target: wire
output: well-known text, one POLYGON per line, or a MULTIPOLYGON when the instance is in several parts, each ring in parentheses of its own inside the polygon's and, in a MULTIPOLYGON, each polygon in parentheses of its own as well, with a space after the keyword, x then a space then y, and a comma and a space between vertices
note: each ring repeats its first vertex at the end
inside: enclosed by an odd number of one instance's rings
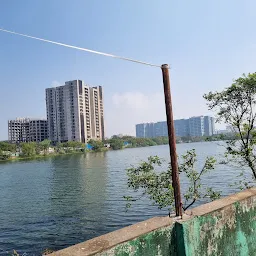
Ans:
POLYGON ((79 50, 88 52, 96 54, 105 56, 119 59, 132 62, 150 66, 157 67, 162 67, 159 65, 153 64, 141 61, 128 58, 114 55, 112 54, 101 52, 85 48, 75 46, 58 42, 53 41, 36 37, 11 31, 0 28, 0 31, 12 34, 37 40, 49 43, 66 47, 79 50))

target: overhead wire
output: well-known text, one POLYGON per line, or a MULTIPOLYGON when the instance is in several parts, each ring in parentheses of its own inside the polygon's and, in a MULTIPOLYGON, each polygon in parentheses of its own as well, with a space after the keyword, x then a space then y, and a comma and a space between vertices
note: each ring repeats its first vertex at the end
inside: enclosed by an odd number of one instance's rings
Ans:
POLYGON ((137 60, 125 57, 119 56, 112 54, 102 52, 89 49, 81 47, 79 47, 71 45, 58 42, 45 39, 37 37, 11 31, 1 28, 0 27, 0 31, 16 35, 24 37, 41 41, 57 45, 65 47, 83 51, 92 53, 105 56, 114 58, 118 59, 132 62, 149 66, 162 68, 161 67, 161 65, 158 65, 150 63, 137 60))

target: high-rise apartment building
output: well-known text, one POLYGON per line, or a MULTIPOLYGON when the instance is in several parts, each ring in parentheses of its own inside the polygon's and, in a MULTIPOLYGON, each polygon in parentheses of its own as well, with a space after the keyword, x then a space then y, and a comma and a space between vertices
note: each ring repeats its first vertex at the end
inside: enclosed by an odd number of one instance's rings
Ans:
POLYGON ((196 117, 192 117, 188 119, 189 131, 189 136, 194 137, 200 137, 204 135, 204 118, 203 116, 200 116, 196 117))
POLYGON ((167 123, 166 121, 164 121, 160 122, 154 123, 154 137, 159 137, 168 136, 168 132, 167 123))
POLYGON ((189 120, 187 119, 178 119, 180 120, 175 120, 174 123, 176 136, 181 137, 189 136, 189 120))
MULTIPOLYGON (((184 119, 174 120, 175 134, 179 137, 192 136, 190 137, 210 136, 214 134, 215 134, 214 119, 213 117, 205 116, 199 116, 197 117, 192 117, 188 119, 184 119)), ((147 138, 153 137, 168 136, 167 121, 162 121, 164 122, 151 123, 147 123, 137 124, 136 127, 136 137, 147 138)))
POLYGON ((140 123, 142 124, 136 124, 136 137, 139 138, 146 138, 146 125, 148 124, 144 123, 140 123))
POLYGON ((213 117, 208 116, 204 116, 204 135, 207 136, 211 136, 215 134, 216 133, 215 130, 215 122, 213 117))
POLYGON ((104 137, 104 123, 103 100, 102 86, 94 87, 90 87, 84 84, 84 82, 80 80, 75 80, 66 82, 65 85, 53 88, 46 88, 46 102, 48 126, 49 139, 55 142, 77 141, 82 142, 86 142, 91 139, 97 139, 102 140, 104 137))
POLYGON ((154 123, 144 123, 140 124, 137 124, 136 127, 136 136, 140 138, 151 138, 155 137, 154 123))
POLYGON ((13 143, 30 142, 40 142, 48 138, 47 120, 41 119, 20 118, 16 118, 18 119, 8 121, 8 140, 13 143))

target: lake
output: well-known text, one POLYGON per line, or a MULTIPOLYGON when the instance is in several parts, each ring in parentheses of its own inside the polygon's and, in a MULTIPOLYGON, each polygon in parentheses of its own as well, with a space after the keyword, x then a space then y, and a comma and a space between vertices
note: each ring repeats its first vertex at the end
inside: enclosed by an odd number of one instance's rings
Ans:
MULTIPOLYGON (((149 201, 145 200, 139 201, 126 213, 125 208, 125 203, 122 197, 128 194, 126 183, 127 179, 125 169, 132 164, 136 165, 142 160, 146 160, 149 155, 157 155, 166 160, 166 165, 169 160, 169 149, 168 145, 94 153, 67 155, 49 158, 26 161, 0 163, 0 255, 6 255, 14 249, 20 254, 29 255, 39 255, 46 248, 58 250, 143 220, 156 216, 169 214, 166 210, 158 210, 157 207, 151 206, 149 201)), ((203 182, 221 191, 223 196, 236 192, 238 190, 228 186, 238 174, 238 170, 225 165, 218 165, 215 171, 206 176, 203 182)), ((214 156, 219 160, 224 152, 224 147, 215 142, 178 144, 177 149, 179 155, 194 147, 198 155, 198 167, 202 166, 203 162, 207 156, 214 156)), ((187 184, 181 177, 182 189, 186 188, 187 184)))

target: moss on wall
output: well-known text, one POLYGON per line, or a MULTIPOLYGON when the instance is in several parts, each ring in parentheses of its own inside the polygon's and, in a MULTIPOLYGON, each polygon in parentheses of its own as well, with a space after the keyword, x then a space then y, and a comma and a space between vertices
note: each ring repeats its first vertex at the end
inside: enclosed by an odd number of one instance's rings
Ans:
POLYGON ((57 252, 53 253, 52 256, 86 255, 111 256, 195 256, 207 255, 208 256, 216 256, 220 255, 225 256, 256 256, 256 188, 254 188, 213 202, 196 208, 182 220, 173 219, 171 220, 166 217, 154 218, 120 230, 105 235, 57 252))
POLYGON ((155 256, 168 255, 172 256, 175 255, 174 236, 174 226, 170 226, 165 228, 159 229, 149 233, 141 236, 135 239, 122 244, 115 247, 108 251, 103 252, 96 255, 105 256, 113 256, 111 255, 120 256, 142 256, 140 255, 155 256))
POLYGON ((177 224, 177 233, 182 233, 184 238, 185 255, 189 256, 196 255, 236 255, 247 256, 249 255, 256 256, 256 198, 251 197, 245 200, 223 208, 223 209, 201 216, 197 216, 185 222, 177 224))

